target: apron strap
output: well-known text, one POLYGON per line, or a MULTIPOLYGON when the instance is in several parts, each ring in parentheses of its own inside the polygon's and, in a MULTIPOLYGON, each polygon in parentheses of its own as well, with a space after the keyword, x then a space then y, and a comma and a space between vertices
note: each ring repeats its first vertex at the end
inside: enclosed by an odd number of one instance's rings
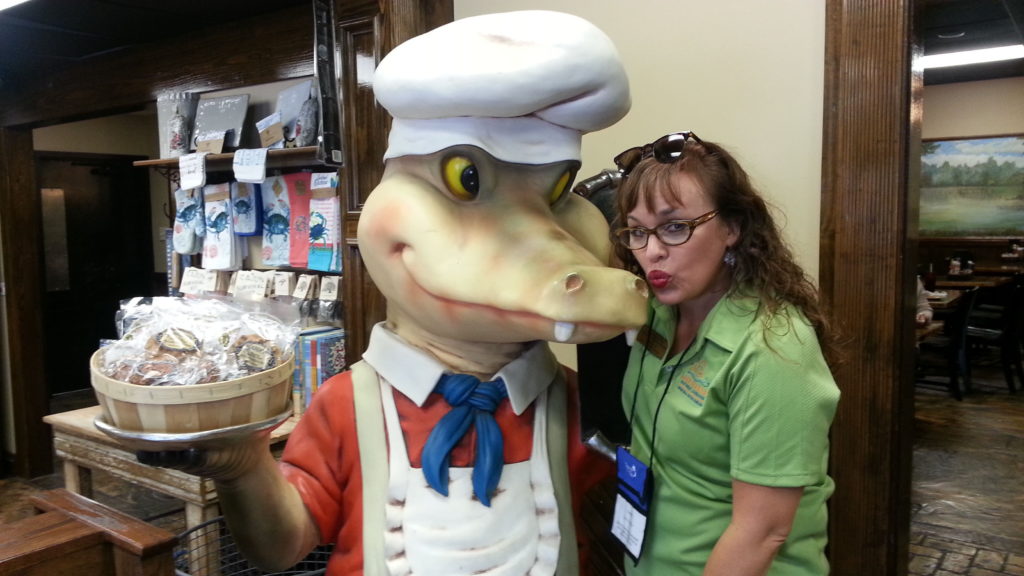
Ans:
POLYGON ((575 531, 573 506, 568 467, 568 429, 567 390, 565 370, 560 368, 547 393, 547 444, 552 484, 558 504, 558 519, 560 535, 559 555, 556 572, 559 575, 575 575, 579 573, 579 556, 575 531))
POLYGON ((363 500, 363 559, 365 576, 388 576, 388 570, 384 561, 385 508, 387 502, 388 468, 386 455, 387 449, 378 376, 373 368, 362 360, 351 366, 357 432, 362 478, 363 500))

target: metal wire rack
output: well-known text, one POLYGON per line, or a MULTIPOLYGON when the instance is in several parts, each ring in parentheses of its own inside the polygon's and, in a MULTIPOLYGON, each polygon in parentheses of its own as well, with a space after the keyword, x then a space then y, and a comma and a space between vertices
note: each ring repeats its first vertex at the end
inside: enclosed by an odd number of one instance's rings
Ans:
POLYGON ((222 516, 198 525, 180 534, 174 552, 175 576, 316 576, 325 574, 327 563, 333 549, 330 545, 317 547, 299 563, 285 571, 277 572, 265 572, 252 565, 240 554, 222 516))

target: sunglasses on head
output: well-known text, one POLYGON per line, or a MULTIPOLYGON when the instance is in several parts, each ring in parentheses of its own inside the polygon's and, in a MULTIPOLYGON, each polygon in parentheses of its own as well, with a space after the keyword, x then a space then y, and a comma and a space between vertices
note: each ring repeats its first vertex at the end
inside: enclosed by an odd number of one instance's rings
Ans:
POLYGON ((653 156, 659 163, 672 163, 683 157, 686 143, 691 140, 703 145, 702 140, 694 133, 690 131, 684 131, 666 135, 646 145, 627 149, 614 158, 614 162, 624 177, 628 175, 643 159, 653 156))

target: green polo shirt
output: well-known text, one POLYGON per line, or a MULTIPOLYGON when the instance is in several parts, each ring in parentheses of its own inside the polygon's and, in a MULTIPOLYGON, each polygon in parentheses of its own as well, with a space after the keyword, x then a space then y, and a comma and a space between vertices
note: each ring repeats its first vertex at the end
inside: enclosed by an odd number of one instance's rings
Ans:
POLYGON ((774 560, 769 575, 826 575, 829 569, 824 550, 827 540, 827 501, 835 485, 827 474, 828 432, 840 394, 821 352, 815 332, 802 314, 789 307, 766 327, 755 298, 726 297, 719 301, 702 324, 690 349, 672 358, 659 357, 670 349, 676 325, 676 309, 653 301, 651 335, 639 338, 633 347, 623 386, 623 404, 627 415, 632 414, 632 453, 651 467, 652 437, 654 444, 654 496, 643 550, 638 565, 626 558, 628 575, 700 574, 711 551, 731 519, 732 479, 765 486, 805 488, 789 537, 774 560), (663 399, 656 432, 652 429, 659 402, 663 399))

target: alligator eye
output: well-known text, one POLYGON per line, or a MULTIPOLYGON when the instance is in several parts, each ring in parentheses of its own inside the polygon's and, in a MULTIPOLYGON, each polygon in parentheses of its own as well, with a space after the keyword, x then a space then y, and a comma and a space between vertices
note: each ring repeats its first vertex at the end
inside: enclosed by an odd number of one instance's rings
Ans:
POLYGON ((445 183, 448 189, 457 199, 467 201, 475 199, 479 193, 479 174, 476 166, 470 159, 464 156, 453 156, 443 160, 442 172, 445 183))
POLYGON ((554 205, 564 194, 569 188, 574 178, 574 171, 570 170, 566 170, 558 180, 552 190, 549 196, 549 205, 554 205))

